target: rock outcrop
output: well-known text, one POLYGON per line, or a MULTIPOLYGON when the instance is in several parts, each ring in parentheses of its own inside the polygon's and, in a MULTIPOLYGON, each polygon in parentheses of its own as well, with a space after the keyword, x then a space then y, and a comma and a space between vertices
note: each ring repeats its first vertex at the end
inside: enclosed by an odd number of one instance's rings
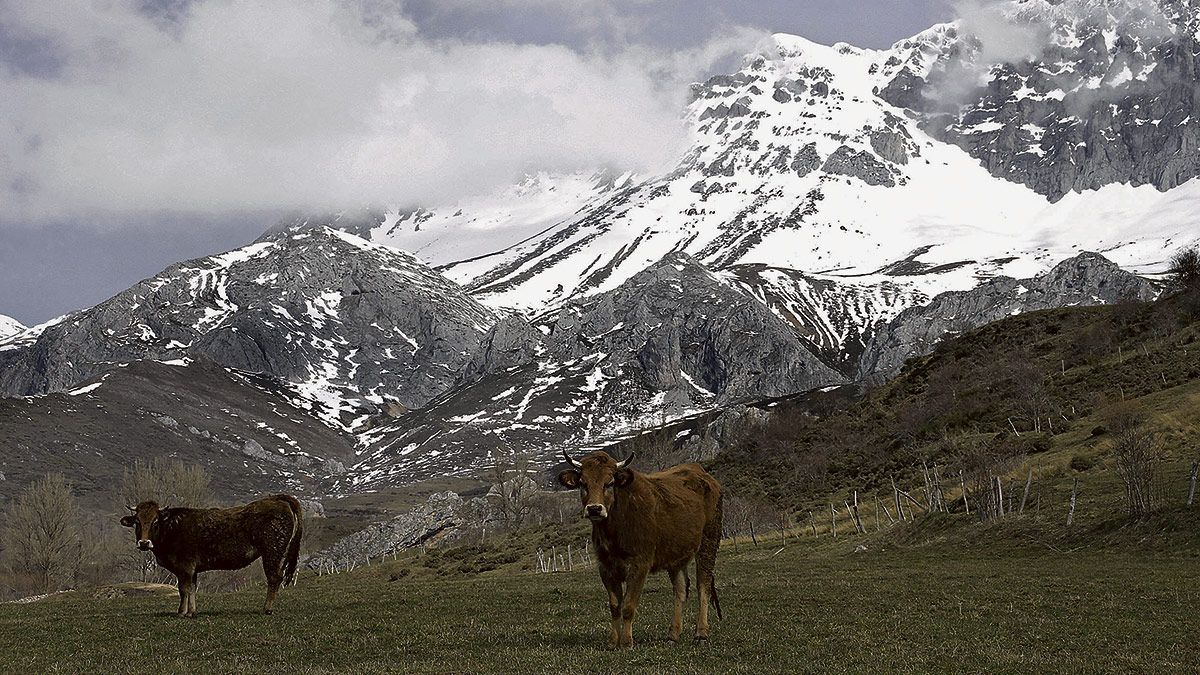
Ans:
POLYGON ((431 495, 426 502, 410 511, 383 522, 376 523, 339 541, 331 547, 307 556, 302 563, 306 569, 331 569, 340 570, 362 565, 385 555, 435 542, 450 535, 464 523, 464 500, 456 493, 448 491, 431 495))
POLYGON ((859 365, 859 379, 877 379, 896 373, 908 358, 929 353, 940 340, 1022 312, 1058 307, 1109 304, 1128 300, 1145 301, 1157 296, 1157 289, 1150 281, 1123 270, 1099 254, 1084 253, 1060 263, 1045 274, 1030 279, 994 278, 969 291, 949 292, 938 295, 928 304, 907 309, 876 334, 865 350, 859 365))

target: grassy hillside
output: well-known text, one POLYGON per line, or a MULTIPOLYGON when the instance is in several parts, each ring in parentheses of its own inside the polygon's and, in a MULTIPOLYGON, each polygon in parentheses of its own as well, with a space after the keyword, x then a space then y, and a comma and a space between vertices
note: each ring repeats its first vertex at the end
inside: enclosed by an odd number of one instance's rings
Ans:
MULTIPOLYGON (((725 619, 714 622, 713 641, 706 645, 667 642, 671 594, 666 579, 653 577, 643 598, 632 652, 607 651, 607 611, 601 586, 592 569, 541 575, 519 571, 516 564, 485 574, 440 576, 417 555, 341 575, 305 578, 282 596, 274 616, 260 615, 262 591, 200 595, 200 617, 190 620, 173 617, 173 598, 160 596, 101 598, 71 593, 27 605, 0 605, 0 646, 5 670, 31 672, 494 672, 853 672, 890 671, 927 672, 1185 672, 1200 667, 1197 612, 1199 572, 1195 559, 1144 553, 1092 554, 902 546, 892 535, 810 541, 722 550, 717 570, 725 619)), ((692 626, 693 598, 684 628, 692 626)))
POLYGON ((1175 299, 1157 303, 1050 310, 1012 317, 943 343, 931 355, 911 360, 893 381, 868 391, 862 399, 824 411, 794 411, 781 404, 766 423, 747 430, 710 463, 710 468, 736 494, 784 509, 806 520, 808 510, 827 511, 830 500, 840 503, 855 490, 872 503, 875 495, 891 498, 891 480, 915 494, 924 487, 922 463, 939 466, 950 499, 960 496, 958 472, 997 475, 1022 487, 1031 468, 1044 505, 1062 505, 1062 487, 1078 477, 1085 487, 1083 499, 1104 498, 1105 511, 1122 499, 1111 461, 1112 435, 1110 419, 1119 409, 1137 408, 1163 443, 1163 503, 1181 503, 1191 462, 1200 458, 1200 326, 1194 313, 1175 299))

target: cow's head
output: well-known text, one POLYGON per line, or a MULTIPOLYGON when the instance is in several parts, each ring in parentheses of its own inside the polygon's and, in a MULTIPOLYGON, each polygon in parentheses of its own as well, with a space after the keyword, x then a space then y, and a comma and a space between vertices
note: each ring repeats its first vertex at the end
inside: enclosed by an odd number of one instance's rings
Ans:
POLYGON ((564 450, 563 455, 574 468, 561 472, 558 479, 564 487, 580 490, 585 517, 594 522, 601 522, 607 518, 615 500, 615 491, 628 485, 633 480, 633 471, 627 468, 633 458, 633 452, 624 460, 619 462, 603 451, 598 451, 586 457, 580 462, 574 459, 564 450))
POLYGON ((136 546, 143 551, 148 551, 154 548, 154 538, 158 530, 158 519, 165 509, 161 509, 155 501, 145 501, 140 503, 135 507, 127 507, 132 513, 121 518, 120 522, 122 526, 134 528, 136 546))

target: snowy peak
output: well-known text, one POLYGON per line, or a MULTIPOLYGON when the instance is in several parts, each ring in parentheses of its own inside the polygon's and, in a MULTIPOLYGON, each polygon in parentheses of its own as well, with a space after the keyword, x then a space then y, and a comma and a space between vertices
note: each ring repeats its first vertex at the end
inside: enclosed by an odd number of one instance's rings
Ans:
POLYGON ((15 319, 5 315, 0 314, 0 340, 10 337, 26 330, 26 327, 15 319))
POLYGON ((239 371, 267 374, 292 387, 303 402, 331 424, 357 425, 389 400, 402 407, 417 407, 450 388, 473 358, 500 316, 471 298, 462 289, 409 254, 336 230, 321 228, 262 241, 228 253, 178 264, 93 308, 79 312, 23 338, 18 347, 0 351, 0 385, 8 394, 35 394, 65 389, 118 363, 145 359, 167 361, 203 357, 239 371))

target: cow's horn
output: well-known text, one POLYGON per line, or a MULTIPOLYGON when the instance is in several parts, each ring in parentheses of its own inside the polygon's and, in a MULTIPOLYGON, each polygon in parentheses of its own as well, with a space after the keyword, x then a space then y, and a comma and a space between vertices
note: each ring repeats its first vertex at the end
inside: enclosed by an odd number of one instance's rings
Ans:
POLYGON ((575 468, 582 468, 581 464, 570 456, 566 450, 562 450, 562 454, 567 461, 575 468))
POLYGON ((128 506, 130 505, 126 504, 126 508, 130 511, 136 513, 137 510, 136 507, 128 506))
POLYGON ((631 463, 635 456, 637 452, 631 451, 628 456, 617 465, 619 469, 627 467, 631 463))

